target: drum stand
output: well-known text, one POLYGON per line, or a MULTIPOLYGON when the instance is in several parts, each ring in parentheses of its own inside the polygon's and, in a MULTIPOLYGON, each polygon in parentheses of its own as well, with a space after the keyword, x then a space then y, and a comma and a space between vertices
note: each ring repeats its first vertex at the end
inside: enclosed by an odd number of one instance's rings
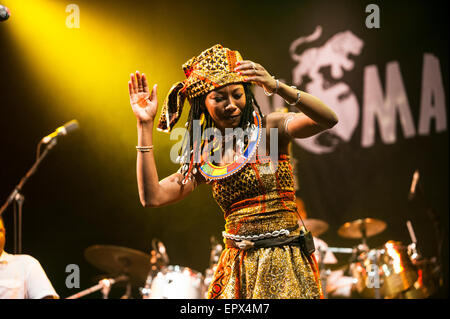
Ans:
POLYGON ((150 295, 151 291, 151 287, 153 279, 159 272, 160 271, 155 268, 157 267, 152 267, 149 272, 147 276, 147 278, 144 287, 139 288, 139 291, 143 299, 148 299, 150 295))
POLYGON ((368 280, 373 280, 374 286, 373 284, 374 294, 374 299, 381 299, 380 286, 381 286, 378 266, 379 252, 377 251, 371 255, 367 243, 367 231, 364 219, 360 226, 360 230, 362 235, 362 239, 361 244, 362 251, 366 251, 368 254, 368 259, 371 263, 370 262, 370 266, 374 265, 374 269, 370 272, 372 276, 368 275, 368 280))
POLYGON ((130 299, 132 298, 131 291, 132 287, 130 282, 128 282, 126 288, 126 293, 120 298, 123 299, 130 299))
POLYGON ((329 271, 325 268, 324 258, 327 251, 326 249, 321 249, 319 246, 318 250, 319 256, 319 265, 318 265, 321 283, 322 287, 323 296, 326 300, 328 298, 327 287, 327 280, 329 275, 329 271))
POLYGON ((374 283, 374 288, 373 286, 374 292, 374 299, 382 299, 381 292, 380 293, 381 286, 379 269, 379 265, 378 261, 380 256, 379 257, 380 253, 377 249, 371 256, 369 253, 369 260, 371 261, 371 265, 374 265, 374 271, 375 273, 372 272, 373 279, 374 283))
POLYGON ((368 251, 367 240, 367 234, 365 221, 363 220, 360 226, 360 231, 362 235, 362 241, 361 243, 363 247, 363 249, 367 249, 368 251))
MULTIPOLYGON (((100 280, 98 284, 66 298, 67 299, 77 299, 97 291, 101 290, 103 297, 103 299, 108 299, 108 296, 112 285, 118 282, 125 281, 129 279, 127 276, 118 276, 120 277, 112 278, 107 278, 100 280)), ((128 282, 127 287, 127 291, 126 295, 127 297, 129 292, 128 290, 128 286, 130 285, 128 282)))

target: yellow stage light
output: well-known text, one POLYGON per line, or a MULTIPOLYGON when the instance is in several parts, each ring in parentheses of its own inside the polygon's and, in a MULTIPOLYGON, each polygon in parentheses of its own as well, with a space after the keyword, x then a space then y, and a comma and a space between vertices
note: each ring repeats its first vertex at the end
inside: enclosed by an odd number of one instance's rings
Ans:
MULTIPOLYGON (((26 72, 27 77, 31 77, 35 85, 29 90, 38 90, 45 101, 46 109, 42 110, 43 116, 54 118, 56 124, 75 118, 81 118, 95 123, 97 132, 92 132, 92 142, 96 145, 95 150, 102 152, 113 145, 135 144, 136 131, 134 120, 129 104, 127 83, 131 72, 138 70, 147 74, 151 86, 156 82, 161 83, 158 87, 159 100, 161 105, 165 93, 175 79, 180 77, 181 69, 172 67, 172 73, 166 71, 165 61, 171 61, 171 50, 164 50, 164 35, 150 33, 149 21, 134 21, 132 12, 119 22, 116 15, 117 8, 102 8, 86 1, 79 3, 79 28, 69 28, 72 11, 66 1, 15 0, 4 1, 4 5, 11 9, 11 17, 2 27, 8 28, 12 43, 18 47, 18 52, 24 63, 21 72, 26 72)), ((170 142, 168 136, 163 138, 168 147, 170 142)), ((80 121, 80 127, 87 128, 84 122, 80 121)))

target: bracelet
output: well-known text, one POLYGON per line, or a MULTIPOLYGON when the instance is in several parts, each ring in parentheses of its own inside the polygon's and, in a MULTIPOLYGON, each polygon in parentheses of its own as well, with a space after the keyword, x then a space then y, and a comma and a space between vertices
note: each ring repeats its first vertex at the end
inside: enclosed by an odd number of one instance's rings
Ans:
POLYGON ((274 91, 275 92, 270 93, 265 90, 264 85, 263 88, 264 92, 266 96, 272 96, 274 94, 278 92, 279 85, 279 81, 280 80, 276 79, 276 87, 274 91))
POLYGON ((289 105, 294 105, 298 104, 299 100, 300 102, 301 91, 296 88, 298 87, 294 86, 290 86, 293 88, 297 90, 297 98, 295 102, 291 103, 289 103, 286 99, 285 102, 289 105))
POLYGON ((149 145, 151 146, 136 146, 136 150, 140 152, 149 152, 152 148, 153 150, 153 145, 149 145))

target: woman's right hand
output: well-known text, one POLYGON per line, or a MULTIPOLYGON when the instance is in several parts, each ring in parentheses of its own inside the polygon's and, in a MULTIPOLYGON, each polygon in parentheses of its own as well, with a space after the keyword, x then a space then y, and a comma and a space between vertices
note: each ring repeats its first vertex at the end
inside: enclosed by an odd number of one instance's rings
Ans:
POLYGON ((130 76, 130 80, 128 83, 130 102, 133 112, 140 123, 144 123, 153 122, 157 112, 158 107, 157 94, 157 84, 154 85, 150 94, 146 76, 143 72, 142 77, 138 70, 134 75, 133 72, 130 76))

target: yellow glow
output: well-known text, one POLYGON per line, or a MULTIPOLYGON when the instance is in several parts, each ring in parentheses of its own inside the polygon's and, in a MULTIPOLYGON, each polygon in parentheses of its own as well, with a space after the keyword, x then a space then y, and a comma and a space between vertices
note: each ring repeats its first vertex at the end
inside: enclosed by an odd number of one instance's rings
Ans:
POLYGON ((402 266, 400 253, 397 251, 392 243, 389 242, 385 244, 387 251, 388 255, 393 259, 392 265, 393 263, 394 273, 396 273, 397 274, 402 272, 403 270, 403 266, 402 266))
MULTIPOLYGON (((66 27, 66 20, 70 13, 66 12, 67 1, 16 0, 1 2, 11 10, 11 18, 1 26, 8 28, 12 41, 17 47, 24 66, 21 70, 25 70, 27 78, 31 76, 36 86, 28 89, 39 92, 49 109, 42 110, 43 115, 50 116, 61 122, 81 117, 97 122, 99 132, 94 132, 92 142, 98 146, 94 149, 102 152, 101 146, 109 143, 120 144, 135 144, 136 130, 133 116, 129 104, 127 83, 131 73, 137 70, 147 73, 151 87, 155 83, 162 83, 158 87, 158 99, 161 105, 165 93, 173 82, 182 75, 180 65, 177 69, 171 66, 172 74, 166 71, 167 67, 164 63, 171 60, 171 50, 165 50, 161 35, 149 34, 148 28, 140 28, 140 24, 130 25, 130 15, 119 21, 108 8, 95 7, 95 2, 85 2, 80 4, 80 29, 66 27)), ((84 123, 80 120, 80 128, 85 128, 84 123)))

